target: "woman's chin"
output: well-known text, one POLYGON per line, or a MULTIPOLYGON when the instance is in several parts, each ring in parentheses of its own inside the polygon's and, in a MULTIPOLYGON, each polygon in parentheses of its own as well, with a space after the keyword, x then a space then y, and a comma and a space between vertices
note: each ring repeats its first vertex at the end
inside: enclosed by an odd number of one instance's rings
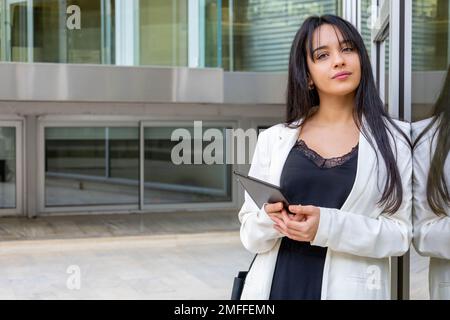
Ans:
POLYGON ((344 97, 346 96, 355 94, 356 90, 356 88, 350 88, 344 89, 340 88, 335 90, 331 90, 325 93, 330 96, 344 97))

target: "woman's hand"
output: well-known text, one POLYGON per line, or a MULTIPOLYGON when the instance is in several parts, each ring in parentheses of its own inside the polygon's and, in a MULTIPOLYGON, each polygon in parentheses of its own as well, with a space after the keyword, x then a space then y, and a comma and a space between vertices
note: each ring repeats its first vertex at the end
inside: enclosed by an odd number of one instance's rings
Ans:
POLYGON ((296 205, 289 205, 289 211, 294 214, 290 214, 284 209, 281 210, 281 219, 278 215, 271 217, 275 223, 274 228, 292 240, 310 242, 314 240, 318 229, 320 218, 320 208, 310 205, 306 206, 296 205))
POLYGON ((282 202, 279 202, 275 203, 270 203, 264 205, 264 209, 271 219, 273 220, 274 217, 280 219, 282 219, 282 213, 281 213, 284 207, 284 205, 282 202))
MULTIPOLYGON (((292 213, 288 213, 284 207, 284 204, 281 202, 276 202, 278 203, 265 204, 264 209, 271 219, 277 224, 278 221, 283 219, 283 212, 284 212, 288 215, 292 215, 292 213), (278 219, 279 220, 274 220, 274 219, 278 219)), ((302 219, 297 219, 300 220, 302 219)))

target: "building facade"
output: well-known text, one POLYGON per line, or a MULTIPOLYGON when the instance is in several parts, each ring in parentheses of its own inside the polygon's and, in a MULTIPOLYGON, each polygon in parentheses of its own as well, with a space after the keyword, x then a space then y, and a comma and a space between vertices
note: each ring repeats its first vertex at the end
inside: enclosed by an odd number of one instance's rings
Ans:
POLYGON ((192 210, 238 210, 243 201, 243 192, 232 177, 232 170, 248 171, 250 155, 244 163, 208 164, 204 163, 175 165, 171 160, 171 151, 178 142, 171 139, 174 129, 183 128, 202 144, 201 137, 195 137, 194 121, 201 121, 203 132, 212 128, 224 133, 228 129, 259 130, 283 121, 287 64, 290 46, 295 32, 307 16, 329 13, 339 15, 352 22, 360 31, 371 55, 374 73, 380 93, 391 116, 406 121, 416 121, 427 117, 440 89, 450 58, 450 8, 448 0, 320 0, 0 0, 0 215, 33 217, 42 215, 120 213, 192 210))

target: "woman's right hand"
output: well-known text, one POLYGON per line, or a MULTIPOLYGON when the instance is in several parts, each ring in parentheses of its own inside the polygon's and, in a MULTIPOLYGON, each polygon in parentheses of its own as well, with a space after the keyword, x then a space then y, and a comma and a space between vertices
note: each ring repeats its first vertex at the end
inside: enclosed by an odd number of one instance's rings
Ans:
POLYGON ((264 205, 264 209, 271 219, 274 220, 273 218, 283 219, 282 214, 282 210, 286 211, 286 209, 284 209, 284 204, 281 202, 277 202, 275 203, 268 203, 264 205))
POLYGON ((284 221, 284 217, 288 217, 292 220, 299 221, 303 221, 305 216, 301 215, 297 215, 287 211, 282 202, 277 202, 275 203, 268 203, 264 205, 264 210, 275 224, 278 225, 282 222, 287 223, 287 221, 284 221))

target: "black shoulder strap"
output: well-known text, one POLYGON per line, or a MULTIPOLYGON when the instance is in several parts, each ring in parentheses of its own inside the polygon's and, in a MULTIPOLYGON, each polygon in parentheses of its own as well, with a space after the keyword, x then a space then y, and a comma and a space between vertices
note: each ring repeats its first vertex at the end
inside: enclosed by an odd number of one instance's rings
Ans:
POLYGON ((250 265, 248 270, 249 272, 257 256, 257 254, 256 254, 251 262, 251 263, 250 265))

